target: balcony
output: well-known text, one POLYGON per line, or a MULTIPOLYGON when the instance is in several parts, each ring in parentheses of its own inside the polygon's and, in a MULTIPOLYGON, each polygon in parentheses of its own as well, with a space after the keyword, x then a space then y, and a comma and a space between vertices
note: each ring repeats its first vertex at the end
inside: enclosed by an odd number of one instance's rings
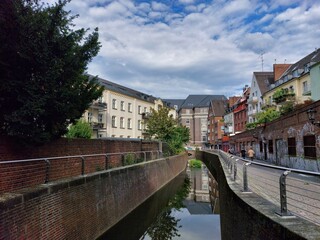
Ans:
POLYGON ((257 110, 256 109, 252 109, 254 110, 248 111, 248 116, 255 116, 257 114, 257 110))
POLYGON ((107 103, 99 101, 96 101, 92 103, 90 107, 94 109, 98 109, 99 111, 103 111, 107 109, 107 103))
POLYGON ((253 104, 258 103, 258 97, 256 96, 254 96, 250 98, 249 97, 248 102, 249 104, 253 104))
POLYGON ((90 126, 94 129, 92 130, 99 130, 104 128, 104 124, 99 122, 90 122, 90 126))
POLYGON ((149 119, 151 115, 151 113, 147 112, 143 112, 145 113, 141 113, 142 117, 142 119, 149 119))
POLYGON ((277 89, 273 95, 273 101, 277 104, 281 104, 287 101, 291 101, 294 100, 295 93, 292 91, 287 90, 289 89, 279 89, 278 91, 277 89))

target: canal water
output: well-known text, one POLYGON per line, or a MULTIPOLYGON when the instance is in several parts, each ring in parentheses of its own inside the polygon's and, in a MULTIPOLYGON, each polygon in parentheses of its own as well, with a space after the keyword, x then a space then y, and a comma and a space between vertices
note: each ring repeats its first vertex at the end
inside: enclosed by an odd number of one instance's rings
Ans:
POLYGON ((221 239, 219 210, 217 184, 203 164, 202 169, 187 169, 187 173, 182 174, 169 183, 152 196, 102 236, 98 239, 119 240, 167 240, 171 239, 192 240, 208 239, 217 240, 221 239))

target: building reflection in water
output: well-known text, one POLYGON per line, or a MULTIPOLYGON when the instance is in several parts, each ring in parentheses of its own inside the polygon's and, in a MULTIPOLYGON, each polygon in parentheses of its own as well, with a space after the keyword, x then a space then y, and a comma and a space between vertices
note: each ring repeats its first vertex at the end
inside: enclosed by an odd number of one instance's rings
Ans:
POLYGON ((202 164, 201 169, 195 168, 190 169, 188 166, 187 173, 191 181, 191 189, 189 195, 184 203, 188 209, 191 214, 195 213, 202 214, 211 214, 211 213, 218 214, 220 213, 219 202, 219 198, 218 183, 212 175, 208 170, 204 164, 202 164), (192 208, 192 201, 197 202, 198 210, 196 211, 192 208), (211 206, 210 213, 208 212, 208 206, 211 206), (199 206, 204 209, 199 209, 199 206), (210 205, 206 204, 210 202, 210 205))

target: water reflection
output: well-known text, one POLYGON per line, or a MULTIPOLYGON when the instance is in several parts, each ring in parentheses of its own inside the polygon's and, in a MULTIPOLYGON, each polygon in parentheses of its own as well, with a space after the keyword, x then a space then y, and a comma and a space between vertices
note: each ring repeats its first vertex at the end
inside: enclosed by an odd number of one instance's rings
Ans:
POLYGON ((221 239, 220 226, 220 216, 212 214, 213 212, 217 213, 218 205, 218 196, 217 185, 204 165, 200 170, 190 169, 187 170, 188 178, 184 173, 161 189, 135 210, 130 213, 130 214, 102 236, 98 239, 110 239, 115 240, 119 239, 134 240, 138 239, 143 240, 160 240, 179 239, 183 240, 212 239, 221 239))
POLYGON ((190 180, 188 188, 189 192, 183 192, 184 194, 179 195, 179 190, 175 197, 176 201, 174 205, 170 200, 167 207, 159 216, 142 237, 141 240, 156 240, 181 239, 185 240, 210 239, 221 239, 220 226, 220 219, 219 215, 214 215, 211 213, 219 213, 217 184, 215 180, 204 165, 203 165, 201 169, 188 169, 187 172, 190 180), (214 192, 214 196, 210 195, 214 192))

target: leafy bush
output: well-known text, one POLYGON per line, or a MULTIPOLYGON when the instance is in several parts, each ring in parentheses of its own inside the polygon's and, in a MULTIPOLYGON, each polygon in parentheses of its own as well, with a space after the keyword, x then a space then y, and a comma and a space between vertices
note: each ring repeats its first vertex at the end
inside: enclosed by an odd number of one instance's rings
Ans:
POLYGON ((201 161, 196 159, 191 159, 193 160, 189 160, 189 164, 190 168, 201 168, 202 164, 202 162, 201 161))
POLYGON ((85 120, 78 120, 76 123, 76 124, 71 125, 67 134, 66 135, 67 138, 81 138, 90 139, 92 135, 92 129, 89 123, 84 121, 85 120))
POLYGON ((133 153, 128 153, 130 154, 126 154, 124 157, 124 161, 123 165, 125 166, 127 165, 131 165, 135 163, 135 154, 133 153))

